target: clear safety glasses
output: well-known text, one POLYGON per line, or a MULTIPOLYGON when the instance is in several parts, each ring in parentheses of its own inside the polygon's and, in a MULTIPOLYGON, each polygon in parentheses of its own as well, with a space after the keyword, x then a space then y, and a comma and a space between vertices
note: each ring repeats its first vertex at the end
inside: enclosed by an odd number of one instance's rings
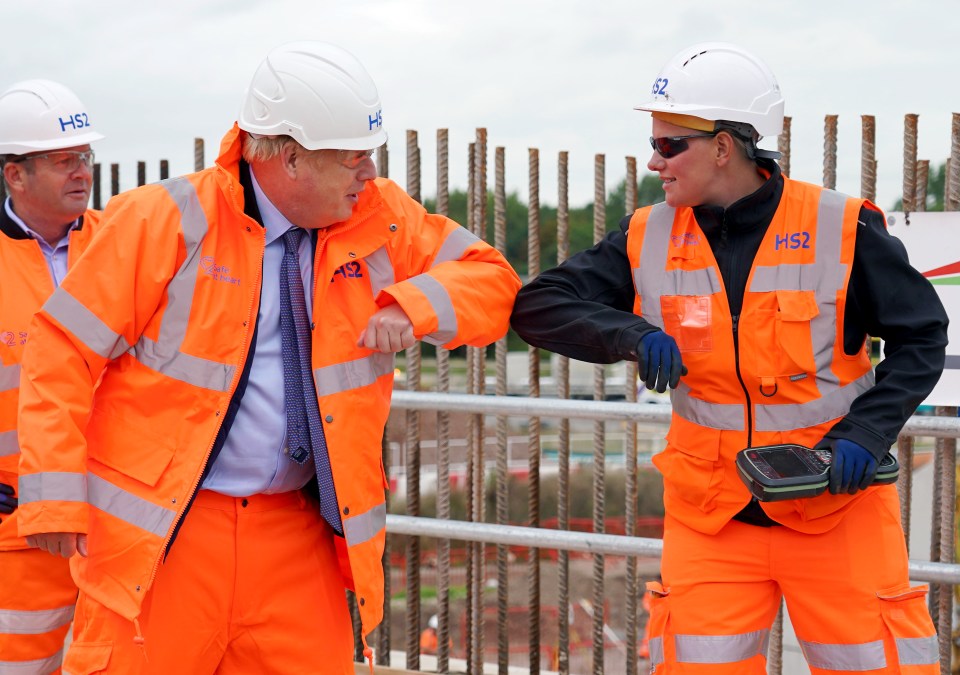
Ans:
POLYGON ((373 156, 375 149, 368 150, 337 150, 338 163, 349 169, 356 169, 362 163, 373 156))
POLYGON ((82 164, 88 169, 93 169, 95 156, 93 150, 88 150, 84 151, 61 151, 39 154, 27 155, 9 160, 14 163, 20 163, 33 160, 47 160, 55 171, 66 174, 72 173, 78 170, 82 164))

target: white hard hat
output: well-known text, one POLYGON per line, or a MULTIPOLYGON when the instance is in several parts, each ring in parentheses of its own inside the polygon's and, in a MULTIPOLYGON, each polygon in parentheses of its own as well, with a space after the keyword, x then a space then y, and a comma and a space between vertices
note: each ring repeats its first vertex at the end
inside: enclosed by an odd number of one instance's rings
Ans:
POLYGON ((428 623, 428 627, 436 630, 439 626, 438 616, 435 614, 429 618, 428 623))
POLYGON ((272 136, 289 135, 308 150, 329 149, 366 150, 378 147, 387 141, 387 135, 383 127, 380 98, 375 84, 361 63, 349 52, 332 44, 314 41, 288 43, 272 50, 258 68, 245 95, 239 118, 239 127, 252 134, 272 136))
POLYGON ((59 149, 83 145, 102 139, 103 135, 94 131, 88 110, 71 90, 56 82, 40 79, 21 81, 0 94, 0 154, 20 155, 34 152, 59 149))
POLYGON ((714 121, 721 120, 749 124, 762 136, 778 136, 783 130, 784 102, 779 86, 771 70, 756 56, 737 45, 719 42, 708 42, 694 45, 681 51, 668 61, 652 84, 652 98, 635 109, 692 116, 714 121))

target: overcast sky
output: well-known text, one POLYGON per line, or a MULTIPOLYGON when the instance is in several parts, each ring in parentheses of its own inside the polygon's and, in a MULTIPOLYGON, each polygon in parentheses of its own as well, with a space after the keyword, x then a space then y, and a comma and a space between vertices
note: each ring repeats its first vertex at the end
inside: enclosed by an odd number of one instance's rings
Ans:
POLYGON ((450 129, 452 187, 466 186, 466 147, 479 127, 487 127, 492 187, 494 146, 506 147, 507 187, 526 197, 528 147, 540 149, 542 203, 555 204, 557 152, 569 150, 571 206, 592 200, 594 154, 606 154, 608 189, 624 178, 624 156, 635 155, 643 169, 649 157, 649 115, 631 109, 645 98, 662 64, 681 48, 706 39, 737 42, 764 58, 778 77, 792 121, 792 177, 819 183, 822 179, 824 115, 839 114, 838 190, 860 194, 861 114, 877 116, 878 204, 888 209, 901 193, 903 120, 906 113, 920 114, 919 155, 939 165, 949 155, 952 112, 960 112, 960 5, 952 0, 875 0, 870 3, 809 0, 698 2, 687 0, 654 3, 637 0, 349 0, 175 0, 153 4, 116 0, 78 2, 9 0, 0 5, 4 42, 0 55, 0 90, 21 79, 41 77, 66 83, 87 104, 96 129, 108 137, 94 146, 100 163, 121 163, 121 188, 135 185, 137 160, 148 161, 148 181, 158 180, 158 159, 169 158, 173 175, 193 170, 193 137, 205 138, 207 165, 213 162, 220 139, 236 117, 244 91, 258 63, 273 46, 299 39, 328 39, 356 53, 379 85, 387 129, 391 135, 390 176, 406 186, 405 130, 418 130, 423 160, 423 196, 435 194, 434 158, 436 129, 450 129))

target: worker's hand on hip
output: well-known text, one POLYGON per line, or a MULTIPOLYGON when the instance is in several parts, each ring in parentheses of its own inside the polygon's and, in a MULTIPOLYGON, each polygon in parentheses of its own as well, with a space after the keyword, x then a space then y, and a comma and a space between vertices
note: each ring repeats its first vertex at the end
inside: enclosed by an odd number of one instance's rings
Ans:
POLYGON ((829 482, 828 489, 831 494, 853 494, 860 490, 868 487, 872 484, 878 468, 878 461, 868 450, 856 443, 847 439, 826 439, 817 446, 821 448, 829 448, 832 452, 832 460, 829 475, 829 482))
POLYGON ((394 303, 383 308, 374 313, 359 337, 357 345, 373 350, 388 353, 398 352, 410 347, 416 343, 412 322, 399 304, 394 303))
POLYGON ((675 340, 663 331, 657 330, 643 336, 640 340, 637 352, 638 360, 639 376, 649 391, 654 389, 660 393, 665 392, 668 386, 674 389, 678 386, 680 377, 686 374, 687 370, 683 365, 681 355, 675 340))
POLYGON ((0 514, 10 514, 18 507, 18 501, 13 486, 4 483, 0 483, 0 514))
POLYGON ((58 556, 69 558, 78 553, 83 557, 87 557, 87 535, 83 533, 56 532, 58 533, 45 533, 27 536, 26 538, 28 545, 58 556))

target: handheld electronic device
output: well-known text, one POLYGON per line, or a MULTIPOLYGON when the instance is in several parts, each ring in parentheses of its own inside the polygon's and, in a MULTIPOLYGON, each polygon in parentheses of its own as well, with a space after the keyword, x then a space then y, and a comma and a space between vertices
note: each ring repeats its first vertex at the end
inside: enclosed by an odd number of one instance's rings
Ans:
MULTIPOLYGON (((736 459, 738 473, 754 497, 763 502, 769 502, 818 496, 827 489, 829 481, 828 475, 833 453, 828 449, 813 449, 793 444, 776 445, 748 448, 739 452, 736 459)), ((884 484, 896 482, 900 466, 893 454, 887 453, 881 461, 872 484, 884 484)))

